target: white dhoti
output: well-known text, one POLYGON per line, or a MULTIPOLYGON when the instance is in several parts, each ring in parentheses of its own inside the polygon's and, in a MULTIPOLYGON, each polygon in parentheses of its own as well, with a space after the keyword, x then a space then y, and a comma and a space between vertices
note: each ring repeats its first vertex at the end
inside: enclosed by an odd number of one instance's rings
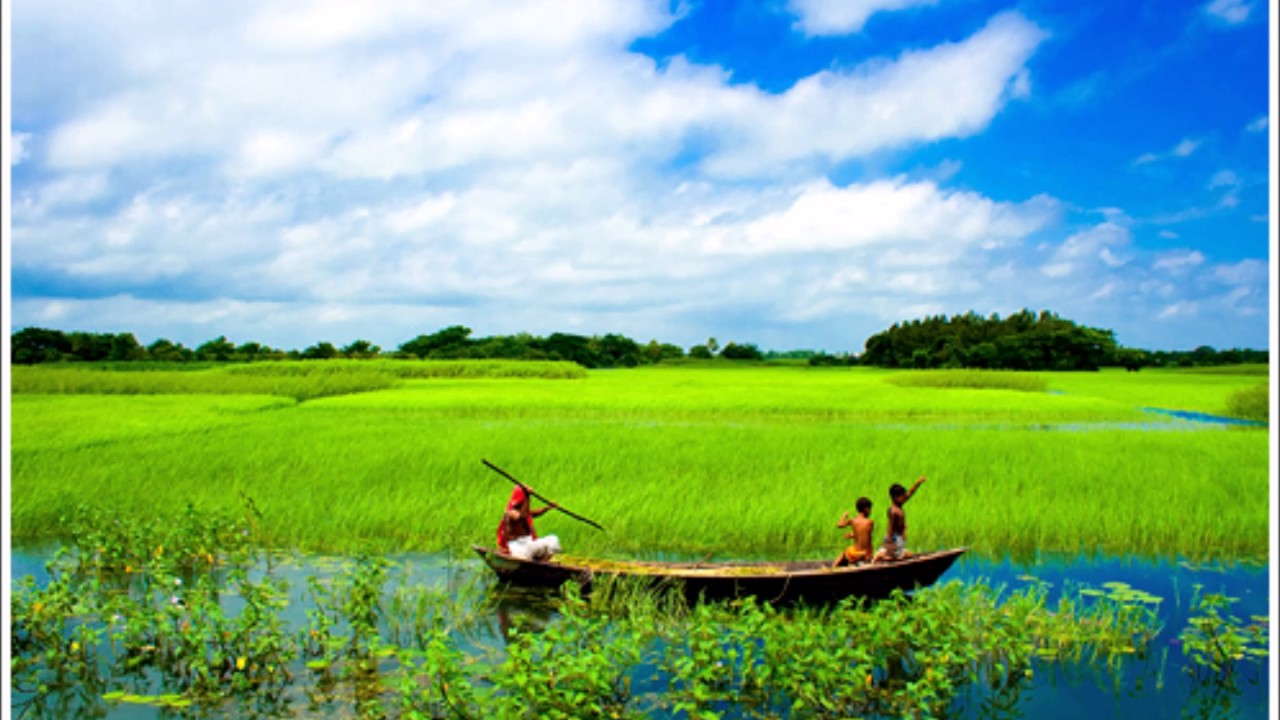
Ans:
POLYGON ((558 537, 552 534, 535 539, 529 536, 517 538, 508 542, 509 552, 513 557, 530 560, 547 560, 554 554, 562 552, 558 537))

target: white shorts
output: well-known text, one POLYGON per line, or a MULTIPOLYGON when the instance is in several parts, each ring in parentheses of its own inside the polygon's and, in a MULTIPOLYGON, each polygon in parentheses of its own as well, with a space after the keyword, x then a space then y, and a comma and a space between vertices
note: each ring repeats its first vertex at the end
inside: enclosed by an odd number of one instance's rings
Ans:
POLYGON ((561 553, 561 546, 556 535, 548 535, 535 539, 527 536, 508 541, 509 554, 517 558, 529 560, 546 560, 556 553, 561 553))

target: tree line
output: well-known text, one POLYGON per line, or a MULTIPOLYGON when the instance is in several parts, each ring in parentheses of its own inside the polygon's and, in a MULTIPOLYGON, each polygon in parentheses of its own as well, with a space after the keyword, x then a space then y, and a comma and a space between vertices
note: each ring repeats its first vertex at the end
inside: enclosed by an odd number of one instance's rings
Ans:
POLYGON ((490 359, 571 361, 588 368, 630 367, 689 358, 699 359, 762 360, 764 355, 755 344, 729 342, 722 347, 714 338, 686 350, 678 345, 650 340, 646 345, 616 332, 595 337, 555 332, 545 338, 526 333, 475 338, 471 329, 457 324, 407 341, 390 352, 362 338, 340 347, 324 340, 301 350, 275 348, 256 342, 234 343, 222 335, 191 348, 163 337, 143 347, 132 333, 63 332, 55 329, 28 327, 11 334, 11 360, 15 365, 62 362, 245 362, 282 360, 401 358, 406 359, 490 359))
MULTIPOLYGON (((1119 346, 1112 330, 1080 325, 1047 310, 1035 313, 1025 308, 1002 319, 998 313, 983 317, 973 312, 949 317, 938 315, 895 324, 867 339, 864 352, 853 363, 889 368, 964 368, 1051 371, 1096 370, 1104 366, 1124 367, 1133 372, 1149 366, 1201 366, 1269 362, 1269 351, 1238 349, 1218 351, 1209 346, 1201 346, 1192 351, 1150 351, 1119 346)), ((809 361, 815 365, 830 361, 824 357, 809 361)))
POLYGON ((1151 366, 1188 367, 1270 362, 1268 350, 1237 349, 1217 350, 1205 344, 1190 351, 1150 351, 1119 346, 1111 330, 1079 325, 1046 310, 1036 314, 1026 308, 1004 318, 997 314, 984 317, 973 312, 949 317, 940 315, 897 323, 865 340, 864 352, 833 354, 803 350, 762 352, 754 343, 729 342, 722 346, 714 338, 687 348, 654 340, 644 344, 619 333, 587 336, 556 332, 544 337, 524 333, 473 338, 471 329, 459 324, 413 338, 388 351, 362 338, 340 347, 324 340, 300 350, 274 348, 257 342, 233 343, 223 335, 191 348, 163 337, 143 347, 132 333, 67 332, 30 326, 12 334, 11 359, 14 365, 77 361, 100 362, 242 362, 349 358, 561 360, 592 368, 631 367, 684 360, 721 358, 734 361, 790 360, 814 365, 864 365, 889 368, 966 368, 1028 370, 1093 370, 1109 365, 1135 370, 1151 366))

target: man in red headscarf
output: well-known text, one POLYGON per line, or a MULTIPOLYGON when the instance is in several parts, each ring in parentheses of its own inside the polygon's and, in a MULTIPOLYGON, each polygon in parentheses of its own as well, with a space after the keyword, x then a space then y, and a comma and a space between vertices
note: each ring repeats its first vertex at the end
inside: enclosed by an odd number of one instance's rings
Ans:
POLYGON ((561 551, 557 536, 551 535, 539 538, 534 528, 533 518, 539 517, 557 506, 553 503, 535 510, 531 508, 530 498, 523 487, 517 486, 513 490, 502 519, 497 528, 497 544, 500 551, 524 559, 544 560, 561 551))

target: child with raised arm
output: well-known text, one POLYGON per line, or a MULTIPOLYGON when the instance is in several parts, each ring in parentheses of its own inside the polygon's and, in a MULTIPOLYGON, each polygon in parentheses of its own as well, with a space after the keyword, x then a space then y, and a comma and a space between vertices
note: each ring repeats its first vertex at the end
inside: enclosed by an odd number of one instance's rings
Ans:
POLYGON ((833 568, 857 564, 871 559, 873 554, 872 545, 872 540, 874 533, 874 521, 869 517, 872 506, 871 500, 865 497, 861 497, 856 501, 857 517, 850 518, 847 511, 843 513, 837 525, 838 528, 850 527, 850 531, 845 535, 846 539, 853 539, 854 543, 845 549, 833 564, 833 568))
POLYGON ((906 559, 912 554, 906 550, 906 534, 907 526, 904 512, 902 507, 914 494, 926 478, 922 475, 909 490, 896 483, 891 486, 889 492, 892 503, 888 511, 888 529, 882 546, 876 554, 873 561, 877 562, 906 559))

